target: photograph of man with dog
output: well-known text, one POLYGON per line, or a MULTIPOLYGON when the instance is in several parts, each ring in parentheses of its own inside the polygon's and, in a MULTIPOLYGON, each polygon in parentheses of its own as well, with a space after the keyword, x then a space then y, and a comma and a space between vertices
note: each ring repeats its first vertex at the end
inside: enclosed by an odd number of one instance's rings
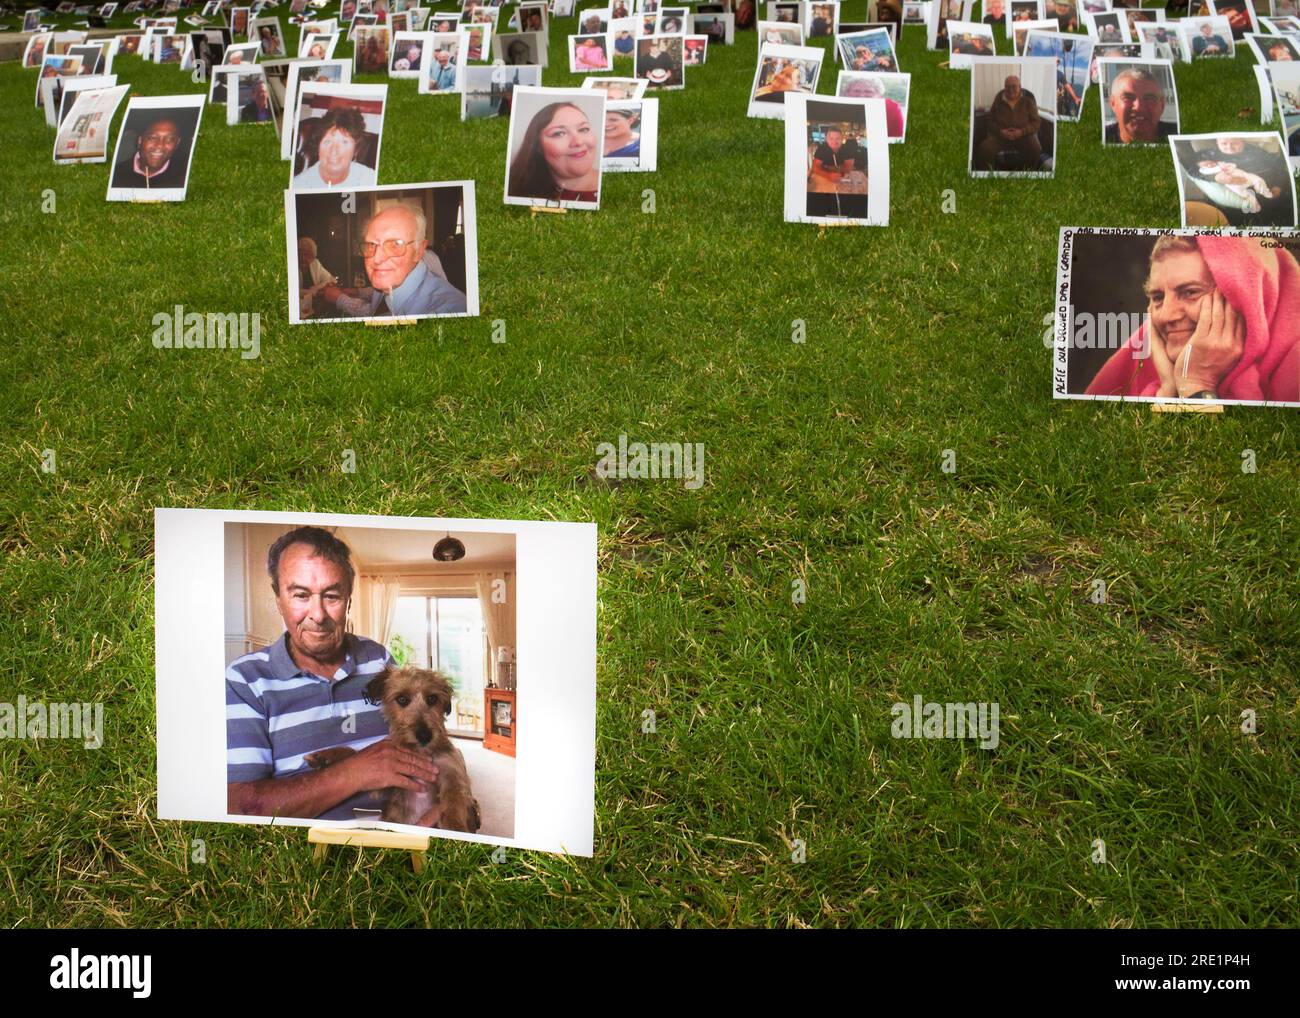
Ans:
POLYGON ((237 815, 346 820, 366 817, 401 824, 502 837, 514 836, 514 720, 506 750, 500 738, 485 740, 485 691, 514 691, 515 591, 515 535, 477 532, 446 533, 369 528, 230 523, 226 524, 226 739, 228 812, 237 815))

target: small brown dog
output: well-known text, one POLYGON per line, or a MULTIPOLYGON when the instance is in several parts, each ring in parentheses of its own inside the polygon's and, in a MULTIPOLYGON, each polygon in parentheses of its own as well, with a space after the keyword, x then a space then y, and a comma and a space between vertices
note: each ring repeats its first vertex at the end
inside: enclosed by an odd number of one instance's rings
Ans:
MULTIPOLYGON (((426 757, 438 768, 438 778, 418 792, 392 786, 388 789, 381 820, 413 825, 436 807, 430 827, 472 833, 479 829, 481 821, 479 805, 473 797, 464 758, 446 734, 444 718, 450 714, 453 690, 450 683, 441 672, 413 667, 387 668, 366 685, 365 695, 368 702, 381 705, 389 730, 389 738, 399 746, 426 757)), ((353 751, 343 746, 307 755, 307 761, 312 767, 321 768, 351 755, 353 751)))

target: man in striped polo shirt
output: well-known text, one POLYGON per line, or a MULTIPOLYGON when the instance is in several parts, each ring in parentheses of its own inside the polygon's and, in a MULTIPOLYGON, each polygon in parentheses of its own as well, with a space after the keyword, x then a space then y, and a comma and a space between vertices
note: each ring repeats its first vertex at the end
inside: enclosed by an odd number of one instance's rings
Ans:
POLYGON ((374 641, 345 631, 346 621, 355 575, 347 545, 322 528, 307 526, 289 531, 274 542, 268 553, 268 573, 287 632, 269 647, 237 658, 226 671, 228 810, 230 814, 342 820, 353 819, 353 808, 382 809, 382 791, 394 786, 417 790, 437 777, 437 768, 428 760, 387 740, 388 728, 379 708, 365 702, 365 685, 393 662, 384 646, 374 641), (339 746, 351 747, 357 754, 323 769, 314 771, 305 760, 307 753, 339 746))

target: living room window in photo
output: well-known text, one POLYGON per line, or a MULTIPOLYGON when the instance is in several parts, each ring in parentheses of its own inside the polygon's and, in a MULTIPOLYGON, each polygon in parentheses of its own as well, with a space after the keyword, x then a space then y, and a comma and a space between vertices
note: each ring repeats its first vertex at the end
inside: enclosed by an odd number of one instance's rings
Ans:
POLYGON ((487 637, 478 596, 398 595, 393 631, 387 647, 399 665, 408 664, 440 670, 449 677, 455 690, 451 714, 447 722, 449 731, 482 735, 483 731, 483 691, 488 679, 486 672, 488 666, 487 637))

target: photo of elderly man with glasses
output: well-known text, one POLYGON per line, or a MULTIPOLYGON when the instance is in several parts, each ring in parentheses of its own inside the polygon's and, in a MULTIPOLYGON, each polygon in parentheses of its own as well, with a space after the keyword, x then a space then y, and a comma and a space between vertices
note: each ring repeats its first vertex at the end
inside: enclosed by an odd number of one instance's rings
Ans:
POLYGON ((477 282, 477 249, 472 181, 457 181, 437 184, 388 185, 350 190, 285 191, 285 212, 289 246, 290 322, 405 319, 478 313, 477 282))
POLYGON ((341 316, 361 318, 402 317, 465 313, 467 309, 467 296, 443 277, 439 260, 428 251, 427 220, 422 210, 406 204, 394 204, 375 214, 368 222, 357 245, 370 286, 361 288, 353 296, 335 285, 327 285, 319 292, 323 300, 334 305, 341 316))

